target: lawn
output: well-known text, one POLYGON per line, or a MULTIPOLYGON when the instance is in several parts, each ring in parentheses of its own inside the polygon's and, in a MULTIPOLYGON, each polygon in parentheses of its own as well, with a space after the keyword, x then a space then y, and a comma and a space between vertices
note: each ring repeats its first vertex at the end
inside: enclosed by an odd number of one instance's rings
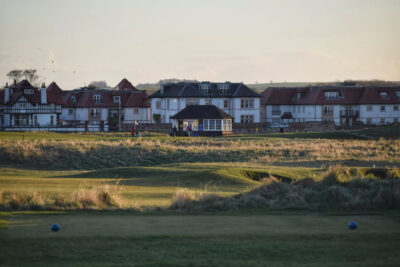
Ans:
POLYGON ((7 228, 0 228, 0 262, 5 266, 18 265, 43 266, 44 261, 47 265, 67 266, 74 265, 119 266, 123 265, 150 266, 286 266, 294 265, 317 266, 397 266, 400 261, 398 250, 400 243, 400 227, 398 215, 389 212, 327 214, 291 212, 281 212, 249 211, 230 213, 174 214, 169 213, 145 214, 137 214, 130 212, 80 212, 52 213, 2 213, 7 222, 7 228), (347 229, 347 223, 352 220, 359 222, 359 228, 355 230, 347 229), (59 223, 61 228, 60 232, 50 232, 51 223, 59 223))
POLYGON ((0 266, 28 265, 33 266, 53 265, 58 266, 119 266, 124 265, 147 266, 355 266, 398 266, 400 262, 398 250, 400 243, 400 184, 397 179, 400 173, 400 127, 386 127, 354 131, 342 131, 323 133, 297 133, 242 135, 212 138, 173 138, 163 134, 152 134, 148 137, 133 138, 127 133, 92 133, 88 134, 46 133, 0 133, 0 208, 0 266), (86 206, 71 204, 105 197, 117 201, 86 206), (346 223, 354 219, 360 224, 357 230, 349 230, 346 223), (49 231, 52 223, 59 223, 62 229, 56 233, 49 231), (387 177, 380 178, 370 171, 383 170, 387 177), (35 205, 16 205, 15 203, 30 201, 35 205), (322 205, 310 205, 314 200, 322 205), (64 204, 56 206, 55 201, 64 204))

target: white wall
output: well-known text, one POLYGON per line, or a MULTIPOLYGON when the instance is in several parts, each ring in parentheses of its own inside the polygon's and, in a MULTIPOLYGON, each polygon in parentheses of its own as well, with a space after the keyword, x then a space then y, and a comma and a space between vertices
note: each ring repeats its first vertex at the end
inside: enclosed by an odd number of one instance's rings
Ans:
POLYGON ((136 109, 138 109, 138 114, 134 113, 135 108, 124 108, 123 112, 124 116, 124 121, 131 123, 131 122, 136 120, 137 121, 145 123, 149 122, 149 114, 148 109, 150 108, 145 108, 141 107, 136 109))
POLYGON ((371 123, 377 125, 393 123, 396 117, 399 122, 400 120, 400 105, 395 105, 392 104, 388 105, 384 105, 386 110, 382 112, 380 109, 382 105, 364 105, 360 105, 360 121, 361 121, 366 124, 368 118, 371 118, 371 123), (367 108, 368 106, 372 106, 372 110, 368 112, 367 108), (394 106, 398 106, 398 111, 394 110, 394 106), (382 117, 385 120, 383 124, 381 121, 382 117))

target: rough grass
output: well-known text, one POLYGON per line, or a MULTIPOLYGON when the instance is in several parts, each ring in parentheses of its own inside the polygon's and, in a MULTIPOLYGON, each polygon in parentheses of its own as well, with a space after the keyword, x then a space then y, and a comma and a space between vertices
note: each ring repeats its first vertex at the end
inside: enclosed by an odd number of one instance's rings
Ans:
POLYGON ((328 170, 320 181, 309 178, 296 181, 282 181, 272 175, 261 180, 263 184, 256 189, 231 197, 223 197, 213 194, 195 194, 189 190, 181 189, 177 191, 173 202, 169 209, 179 209, 196 211, 217 210, 230 210, 254 208, 271 209, 294 209, 317 210, 357 210, 390 209, 400 209, 400 179, 399 170, 391 170, 385 179, 369 176, 369 178, 361 177, 359 170, 340 166, 334 166, 328 170))
POLYGON ((116 140, 55 140, 51 139, 10 141, 4 139, 0 140, 0 161, 2 166, 12 166, 18 168, 53 169, 60 170, 83 170, 129 166, 152 166, 170 163, 201 162, 248 162, 257 164, 311 166, 320 167, 335 162, 347 165, 370 166, 374 164, 381 167, 390 166, 400 167, 400 139, 354 140, 300 139, 241 136, 239 137, 215 138, 165 138, 153 139, 127 138, 116 140))

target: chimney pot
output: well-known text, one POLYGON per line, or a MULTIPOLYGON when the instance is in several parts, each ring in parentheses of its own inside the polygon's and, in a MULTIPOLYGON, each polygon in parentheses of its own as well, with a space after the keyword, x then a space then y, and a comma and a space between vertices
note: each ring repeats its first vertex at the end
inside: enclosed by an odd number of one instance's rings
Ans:
POLYGON ((14 79, 14 85, 16 85, 17 81, 18 80, 14 79))

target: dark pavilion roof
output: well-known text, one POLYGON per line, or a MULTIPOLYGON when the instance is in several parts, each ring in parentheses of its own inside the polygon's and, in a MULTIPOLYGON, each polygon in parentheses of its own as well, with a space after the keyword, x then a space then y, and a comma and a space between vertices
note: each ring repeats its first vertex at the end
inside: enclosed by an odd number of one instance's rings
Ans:
POLYGON ((164 98, 168 97, 175 98, 202 97, 213 97, 211 98, 219 97, 223 98, 230 97, 260 97, 260 95, 255 92, 251 89, 242 83, 232 83, 228 82, 224 83, 215 83, 205 82, 193 83, 179 82, 181 83, 167 84, 161 85, 162 88, 150 96, 150 98, 164 98), (204 94, 200 87, 200 85, 208 84, 210 86, 208 94, 204 94), (220 85, 228 85, 227 93, 223 93, 219 88, 220 85))
POLYGON ((200 120, 207 119, 232 119, 233 117, 217 107, 213 105, 190 105, 170 118, 175 119, 196 119, 200 120))

